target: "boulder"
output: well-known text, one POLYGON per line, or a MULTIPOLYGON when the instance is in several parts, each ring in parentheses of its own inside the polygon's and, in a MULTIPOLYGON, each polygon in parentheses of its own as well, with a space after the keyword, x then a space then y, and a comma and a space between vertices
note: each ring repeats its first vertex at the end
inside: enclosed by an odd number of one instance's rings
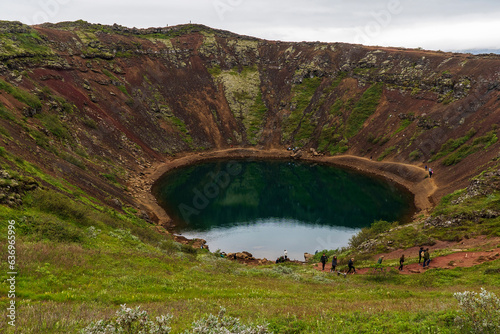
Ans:
POLYGON ((209 249, 208 245, 206 244, 206 240, 198 238, 194 238, 193 240, 192 247, 194 248, 209 249))
POLYGON ((312 259, 314 255, 306 252, 305 254, 304 252, 304 258, 307 263, 310 259, 312 259))
POLYGON ((227 258, 232 259, 234 259, 246 261, 251 260, 255 260, 255 259, 251 253, 247 252, 243 251, 245 252, 228 253, 227 256, 227 258))
POLYGON ((236 253, 236 257, 237 259, 246 260, 254 260, 253 255, 251 253, 244 251, 242 252, 238 252, 236 253))
POLYGON ((321 156, 321 154, 317 152, 314 148, 310 148, 310 152, 314 157, 321 156))
POLYGON ((301 158, 302 154, 302 151, 300 150, 299 150, 292 152, 290 155, 290 157, 294 159, 298 159, 301 158))
POLYGON ((246 251, 241 252, 246 256, 248 257, 246 258, 253 258, 253 255, 250 253, 246 251))

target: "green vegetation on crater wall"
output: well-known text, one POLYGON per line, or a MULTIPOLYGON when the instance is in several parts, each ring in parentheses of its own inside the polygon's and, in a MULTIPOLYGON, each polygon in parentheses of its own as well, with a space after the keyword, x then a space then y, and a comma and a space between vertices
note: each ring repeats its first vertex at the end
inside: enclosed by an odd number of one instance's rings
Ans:
POLYGON ((80 39, 83 44, 87 46, 91 45, 94 43, 99 44, 100 42, 96 35, 95 36, 95 31, 91 31, 87 29, 83 30, 75 30, 73 31, 80 39))
POLYGON ((398 129, 393 133, 391 137, 404 130, 412 123, 412 121, 408 119, 403 119, 405 120, 402 120, 398 129))
POLYGON ((494 129, 484 135, 473 140, 470 145, 464 145, 450 155, 442 161, 442 164, 446 166, 454 165, 458 163, 468 156, 481 150, 486 149, 497 142, 498 138, 494 129))
POLYGON ((333 155, 339 153, 344 153, 348 148, 346 139, 342 137, 338 127, 335 125, 327 126, 325 125, 322 129, 319 139, 318 144, 318 149, 321 153, 326 151, 333 155))
POLYGON ((322 152, 327 150, 333 137, 335 133, 336 128, 335 126, 331 126, 325 125, 322 129, 319 140, 318 145, 318 150, 322 152))
POLYGON ((51 108, 53 108, 62 113, 69 114, 73 113, 74 109, 76 109, 75 105, 69 102, 63 97, 56 95, 54 95, 54 92, 47 86, 42 87, 42 92, 39 97, 43 100, 47 100, 47 99, 51 100, 57 104, 59 106, 56 106, 51 103, 51 108))
POLYGON ((423 156, 422 152, 418 149, 413 151, 409 154, 409 157, 411 161, 415 161, 419 160, 423 156))
MULTIPOLYGON (((111 79, 117 82, 120 82, 121 84, 121 80, 113 74, 107 70, 106 69, 102 69, 102 73, 104 74, 111 79)), ((147 80, 147 77, 146 78, 147 80)))
POLYGON ((129 101, 132 103, 133 100, 132 97, 128 91, 125 85, 120 85, 116 87, 122 92, 122 93, 130 98, 129 101))
POLYGON ((255 56, 258 56, 258 41, 245 39, 232 39, 227 42, 228 46, 233 48, 236 55, 236 56, 240 57, 245 55, 249 53, 255 56))
POLYGON ((35 30, 28 26, 16 24, 12 22, 5 23, 0 21, 0 25, 15 25, 12 30, 18 32, 8 32, 9 28, 8 26, 4 29, 0 28, 0 59, 8 59, 14 57, 28 56, 33 57, 40 57, 53 56, 54 54, 52 50, 44 43, 46 43, 35 30))
POLYGON ((47 130, 55 136, 60 139, 66 140, 70 140, 72 138, 68 130, 60 120, 58 116, 53 114, 41 113, 43 114, 37 114, 36 117, 41 120, 42 123, 47 130))
POLYGON ((438 153, 431 158, 429 162, 432 162, 453 152, 459 148, 464 144, 478 132, 473 128, 471 128, 466 134, 465 136, 456 139, 452 139, 452 138, 445 142, 441 147, 438 153))
POLYGON ((217 61, 206 67, 216 67, 221 65, 219 64, 239 64, 245 68, 253 68, 258 61, 259 57, 258 41, 244 38, 230 38, 223 40, 217 38, 214 32, 210 32, 202 31, 203 41, 198 50, 199 54, 213 61, 215 57, 217 61))
POLYGON ((169 28, 162 28, 165 32, 158 33, 154 33, 143 35, 139 35, 139 37, 150 38, 170 39, 192 33, 196 33, 213 34, 213 29, 203 26, 195 24, 185 24, 183 25, 173 26, 169 28))
POLYGON ((212 76, 216 77, 220 75, 221 75, 222 71, 221 67, 219 65, 215 65, 215 66, 207 68, 207 70, 212 76))
POLYGON ((302 83, 295 85, 292 89, 293 96, 292 99, 292 103, 296 105, 295 110, 299 112, 303 112, 307 107, 309 105, 314 94, 321 83, 321 78, 317 77, 311 78, 304 78, 302 83))
MULTIPOLYGON (((0 166, 5 170, 12 174, 24 174, 30 177, 37 178, 46 182, 56 188, 66 193, 73 194, 77 194, 74 190, 76 187, 68 183, 66 180, 58 178, 53 177, 41 170, 41 168, 26 161, 18 156, 6 151, 4 147, 0 147, 1 156, 5 159, 0 160, 0 166), (6 162, 10 162, 10 165, 6 162)), ((0 206, 1 209, 4 206, 0 206)))
POLYGON ((46 24, 52 29, 72 31, 79 30, 83 30, 94 33, 99 31, 100 32, 112 33, 117 32, 112 29, 112 26, 99 24, 90 23, 84 20, 80 19, 81 20, 60 22, 55 24, 46 24))
POLYGON ((17 100, 37 110, 41 109, 42 105, 39 98, 23 90, 13 86, 5 81, 0 79, 0 90, 2 90, 13 96, 17 100))
MULTIPOLYGON (((500 217, 490 218, 484 216, 484 212, 496 212, 500 203, 500 193, 495 186, 499 181, 498 176, 490 176, 486 178, 481 174, 472 179, 477 182, 476 183, 487 195, 470 194, 467 189, 461 189, 442 197, 439 203, 433 211, 431 218, 443 221, 450 221, 452 224, 444 228, 430 226, 428 233, 431 237, 441 240, 456 241, 466 238, 473 238, 481 235, 500 236, 500 217)), ((493 170, 497 171, 498 165, 493 170)))
MULTIPOLYGON (((292 104, 294 108, 288 118, 284 121, 283 130, 283 139, 288 140, 292 139, 292 133, 300 126, 302 121, 306 116, 304 112, 308 105, 309 105, 314 94, 321 83, 321 78, 317 77, 312 78, 304 78, 302 83, 295 85, 292 89, 292 104)), ((310 116, 312 114, 307 114, 310 116)), ((310 130, 306 130, 306 132, 310 130)))
POLYGON ((313 116, 314 112, 310 112, 310 113, 305 114, 304 117, 301 122, 300 127, 297 131, 295 137, 294 135, 294 140, 297 145, 297 146, 301 147, 305 145, 311 138, 314 131, 317 125, 313 120, 313 116))
POLYGON ((174 116, 170 116, 169 118, 171 122, 182 134, 183 141, 190 145, 192 144, 193 140, 188 130, 184 121, 179 118, 174 116))
MULTIPOLYGON (((102 30, 98 29, 76 29, 72 32, 77 35, 81 42, 81 44, 77 42, 77 44, 80 50, 85 57, 96 58, 108 59, 113 59, 116 54, 112 51, 112 47, 113 46, 109 47, 101 43, 95 32, 99 31, 109 33, 109 31, 102 30)), ((123 56, 124 53, 129 53, 128 51, 124 52, 120 50, 120 56, 123 56)), ((101 26, 103 30, 106 26, 101 26)))
POLYGON ((8 110, 1 102, 0 104, 0 118, 1 118, 14 122, 17 120, 10 110, 8 110))
MULTIPOLYGON (((311 138, 318 125, 319 110, 328 100, 333 92, 347 75, 345 72, 339 72, 337 76, 321 93, 317 101, 312 106, 311 100, 323 80, 319 77, 311 78, 304 78, 301 85, 296 86, 291 90, 294 94, 292 100, 292 104, 294 104, 296 109, 292 113, 288 119, 288 131, 296 132, 294 139, 296 145, 300 147, 305 145, 311 138), (304 114, 304 112, 309 105, 311 106, 310 112, 304 114)), ((324 142, 331 138, 333 132, 329 131, 330 137, 327 136, 322 128, 319 147, 320 145, 325 150, 329 145, 324 142)), ((336 113, 337 115, 343 103, 339 98, 330 109, 329 114, 336 113)), ((330 145, 331 147, 330 151, 340 152, 345 150, 342 148, 334 148, 334 145, 330 145)))
MULTIPOLYGON (((206 57, 214 56, 216 55, 218 56, 222 51, 220 45, 218 44, 214 34, 204 32, 202 33, 203 37, 203 42, 201 46, 200 46, 198 50, 200 54, 206 57)), ((217 64, 216 66, 220 68, 217 64)))
POLYGON ((332 90, 338 87, 343 80, 347 77, 347 72, 341 71, 339 72, 338 72, 337 76, 332 82, 330 86, 330 87, 332 90))
MULTIPOLYGON (((366 90, 356 103, 354 98, 338 97, 328 110, 329 116, 333 123, 328 127, 323 128, 319 138, 318 147, 319 151, 327 151, 331 154, 344 153, 348 148, 348 139, 356 134, 361 128, 363 124, 370 115, 374 113, 377 107, 383 91, 383 83, 377 83, 366 90), (343 114, 348 115, 345 125, 343 114)), ((338 86, 345 76, 344 72, 340 72, 339 76, 331 85, 335 87, 338 86)), ((369 142, 374 144, 380 140, 380 138, 376 139, 372 133, 368 138, 369 142)), ((409 123, 403 126, 409 126, 409 123)))
POLYGON ((257 144, 259 133, 261 133, 263 128, 265 117, 267 114, 268 110, 262 98, 262 93, 259 91, 254 104, 251 108, 249 112, 248 117, 243 124, 249 124, 246 126, 247 132, 247 136, 250 143, 254 145, 257 144))
POLYGON ((395 146, 391 146, 391 147, 386 148, 382 154, 377 158, 377 161, 382 161, 385 157, 389 155, 396 150, 396 148, 395 146))
POLYGON ((477 132, 473 127, 463 136, 456 139, 450 139, 442 145, 439 152, 430 159, 431 162, 443 157, 447 157, 442 162, 443 165, 448 166, 454 165, 458 163, 468 156, 488 147, 494 144, 498 141, 496 130, 491 130, 484 135, 473 140, 470 144, 466 144, 470 139, 476 135, 477 132))
POLYGON ((245 66, 239 70, 235 68, 229 71, 220 70, 220 67, 214 67, 215 70, 210 72, 216 80, 222 82, 226 99, 234 116, 242 123, 245 129, 248 139, 251 144, 257 144, 259 137, 259 133, 265 117, 267 113, 267 108, 262 99, 262 94, 260 88, 260 76, 256 66, 245 66))
POLYGON ((330 108, 329 112, 330 114, 335 116, 337 115, 341 115, 341 110, 343 106, 344 103, 343 102, 341 99, 337 99, 332 105, 330 108))
POLYGON ((375 111, 379 103, 383 90, 383 83, 376 83, 366 90, 361 97, 356 103, 346 123, 346 129, 345 134, 348 139, 356 135, 362 127, 364 123, 375 111))

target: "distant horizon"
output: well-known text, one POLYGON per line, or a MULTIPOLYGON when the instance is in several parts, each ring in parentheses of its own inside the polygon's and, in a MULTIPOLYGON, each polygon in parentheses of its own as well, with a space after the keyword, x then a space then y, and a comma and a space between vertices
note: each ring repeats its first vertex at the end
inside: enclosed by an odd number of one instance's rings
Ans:
POLYGON ((443 0, 438 2, 429 0, 414 1, 394 0, 358 0, 354 2, 346 2, 338 0, 316 0, 312 3, 304 0, 277 0, 270 2, 259 0, 191 0, 184 2, 166 0, 159 3, 153 0, 134 1, 123 0, 118 4, 109 0, 40 0, 25 2, 9 2, 2 5, 2 20, 19 21, 32 26, 46 22, 58 22, 82 20, 108 25, 117 24, 124 26, 141 28, 173 26, 190 22, 253 37, 270 40, 297 42, 312 42, 319 41, 327 43, 337 42, 387 47, 417 48, 448 51, 477 50, 498 53, 500 49, 500 41, 492 32, 500 30, 500 2, 489 0, 478 0, 474 2, 463 0, 443 0))
MULTIPOLYGON (((145 29, 168 28, 185 25, 196 25, 205 26, 211 29, 225 31, 238 35, 243 36, 272 41, 301 43, 302 42, 312 43, 316 42, 321 43, 336 43, 357 44, 361 43, 344 42, 340 41, 304 40, 300 41, 296 40, 281 40, 262 38, 262 37, 244 34, 229 30, 195 22, 181 23, 172 25, 139 27, 135 26, 128 26, 117 23, 110 24, 97 22, 92 22, 82 19, 78 19, 72 21, 46 22, 34 24, 30 24, 17 20, 12 20, 11 23, 16 21, 32 26, 40 26, 46 24, 52 24, 57 25, 57 24, 82 21, 92 24, 110 26, 117 25, 132 29, 145 29)), ((462 53, 478 55, 483 54, 500 54, 500 48, 480 48, 458 49, 430 49, 422 48, 422 50, 433 51, 439 51, 457 53, 462 53)), ((416 48, 393 45, 382 45, 360 44, 364 46, 375 47, 394 48, 417 49, 422 47, 414 47, 416 48)))

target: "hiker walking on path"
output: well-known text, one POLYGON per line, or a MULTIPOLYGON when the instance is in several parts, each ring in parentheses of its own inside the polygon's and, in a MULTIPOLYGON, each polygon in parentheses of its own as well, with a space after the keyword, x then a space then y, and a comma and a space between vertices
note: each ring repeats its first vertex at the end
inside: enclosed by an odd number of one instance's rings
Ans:
POLYGON ((421 246, 418 253, 419 257, 419 262, 418 262, 420 265, 423 256, 424 250, 423 246, 422 248, 421 246))
POLYGON ((353 270, 353 273, 357 273, 356 272, 354 265, 354 258, 351 258, 348 263, 348 268, 349 268, 347 272, 348 273, 352 272, 350 271, 353 270))
POLYGON ((429 168, 428 170, 429 174, 429 178, 432 178, 433 172, 432 168, 429 168))
POLYGON ((375 267, 375 272, 377 269, 381 269, 379 270, 383 271, 382 264, 382 263, 384 256, 382 256, 384 255, 380 256, 375 267))
POLYGON ((322 264, 322 270, 326 269, 325 268, 325 266, 327 259, 327 255, 326 257, 325 253, 323 253, 320 259, 320 260, 322 264))
POLYGON ((399 261, 400 265, 398 269, 400 271, 404 270, 403 269, 403 264, 405 260, 404 255, 403 253, 402 256, 401 256, 399 261))
POLYGON ((423 267, 424 269, 427 265, 427 268, 429 268, 430 260, 429 248, 426 248, 424 252, 424 256, 423 259, 424 257, 423 267))
POLYGON ((334 256, 333 255, 332 262, 331 272, 335 272, 337 264, 337 258, 338 257, 334 256))

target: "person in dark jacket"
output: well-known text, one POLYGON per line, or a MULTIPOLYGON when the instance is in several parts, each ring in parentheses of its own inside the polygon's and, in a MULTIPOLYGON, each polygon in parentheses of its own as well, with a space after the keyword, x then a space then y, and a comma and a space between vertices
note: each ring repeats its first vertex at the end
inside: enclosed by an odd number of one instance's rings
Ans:
POLYGON ((350 271, 353 270, 353 273, 357 273, 356 272, 354 265, 354 258, 351 258, 348 263, 348 268, 349 268, 347 272, 348 273, 352 272, 350 271))
POLYGON ((421 246, 418 253, 419 257, 419 263, 420 265, 423 256, 424 250, 423 246, 422 248, 421 246))
POLYGON ((405 260, 404 255, 403 253, 402 256, 401 256, 399 261, 400 265, 398 269, 401 271, 403 270, 403 264, 405 260))
POLYGON ((424 257, 423 268, 427 267, 428 268, 429 268, 430 260, 429 248, 427 248, 424 252, 423 259, 424 257))
POLYGON ((325 268, 325 266, 327 259, 327 257, 325 253, 323 253, 321 257, 320 261, 322 264, 322 270, 326 269, 325 268))
POLYGON ((331 272, 335 272, 337 264, 337 258, 338 257, 334 256, 333 255, 332 262, 331 272))

